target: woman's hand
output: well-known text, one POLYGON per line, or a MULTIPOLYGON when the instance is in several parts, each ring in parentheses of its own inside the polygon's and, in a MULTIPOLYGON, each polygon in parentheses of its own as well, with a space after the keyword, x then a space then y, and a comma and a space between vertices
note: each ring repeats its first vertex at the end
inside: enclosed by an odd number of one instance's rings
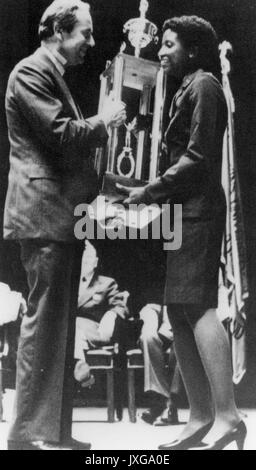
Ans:
POLYGON ((121 185, 118 183, 116 183, 116 187, 118 191, 119 192, 123 194, 128 196, 123 202, 124 205, 135 204, 146 203, 146 196, 144 187, 138 187, 134 188, 128 187, 121 185))

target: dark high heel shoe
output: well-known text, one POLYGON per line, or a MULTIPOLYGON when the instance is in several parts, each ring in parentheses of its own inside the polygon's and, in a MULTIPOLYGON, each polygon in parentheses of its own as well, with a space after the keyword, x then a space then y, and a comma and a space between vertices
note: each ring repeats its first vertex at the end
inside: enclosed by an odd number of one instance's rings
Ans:
POLYGON ((206 425, 202 427, 197 431, 189 437, 184 439, 177 439, 173 441, 170 443, 163 444, 158 447, 158 449, 163 450, 186 450, 193 446, 196 446, 206 435, 209 431, 213 424, 212 422, 211 422, 206 425))
POLYGON ((216 441, 212 443, 206 443, 202 441, 198 446, 198 447, 193 446, 193 450, 223 450, 226 446, 235 441, 236 441, 238 450, 243 450, 244 448, 244 444, 246 437, 247 433, 247 429, 245 424, 244 421, 240 421, 240 423, 234 428, 229 432, 216 441))

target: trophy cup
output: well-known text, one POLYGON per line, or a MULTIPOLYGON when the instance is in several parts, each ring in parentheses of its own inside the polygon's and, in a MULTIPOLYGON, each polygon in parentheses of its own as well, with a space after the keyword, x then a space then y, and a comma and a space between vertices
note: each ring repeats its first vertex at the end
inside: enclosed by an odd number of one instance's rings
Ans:
POLYGON ((139 57, 141 48, 144 48, 152 41, 158 42, 157 32, 158 30, 156 25, 146 19, 146 14, 148 10, 149 6, 148 1, 144 0, 141 0, 140 5, 140 17, 132 19, 125 23, 124 28, 124 32, 128 32, 128 39, 135 49, 135 57, 139 57))
POLYGON ((128 39, 134 48, 134 55, 125 54, 126 43, 123 43, 120 51, 112 62, 108 62, 105 70, 101 76, 101 82, 98 112, 102 109, 104 102, 111 92, 114 98, 126 102, 128 108, 133 109, 133 118, 137 115, 147 116, 151 114, 152 118, 152 124, 149 129, 138 130, 136 142, 131 143, 131 123, 127 123, 125 127, 111 129, 107 147, 96 150, 95 165, 99 178, 103 179, 102 194, 109 196, 111 201, 118 200, 114 186, 117 182, 129 186, 140 186, 154 179, 158 175, 159 165, 159 159, 161 154, 163 109, 166 85, 165 75, 158 62, 147 60, 140 57, 141 50, 146 47, 152 42, 157 42, 157 26, 145 18, 150 4, 145 0, 140 0, 140 17, 131 19, 124 24, 124 32, 128 34, 128 39), (129 101, 123 97, 125 93, 129 95, 129 101), (136 93, 136 104, 132 93, 136 93))

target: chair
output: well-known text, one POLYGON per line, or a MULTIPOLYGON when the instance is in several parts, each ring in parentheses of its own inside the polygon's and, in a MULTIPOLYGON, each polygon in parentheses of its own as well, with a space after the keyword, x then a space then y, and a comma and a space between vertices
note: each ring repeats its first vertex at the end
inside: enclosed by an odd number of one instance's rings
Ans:
MULTIPOLYGON (((113 335, 114 341, 114 346, 105 346, 99 349, 85 350, 85 359, 91 370, 106 370, 107 390, 108 422, 115 422, 115 410, 118 420, 122 420, 123 412, 123 407, 126 383, 127 357, 129 357, 127 351, 131 350, 137 342, 143 321, 139 319, 130 319, 126 321, 118 317, 115 326, 115 330, 113 335)), ((128 380, 128 387, 130 394, 128 391, 128 409, 131 422, 136 422, 135 395, 132 402, 131 394, 134 393, 134 378, 132 377, 133 371, 130 371, 131 376, 128 380), (135 410, 135 421, 132 412, 133 407, 135 410)), ((141 356, 141 351, 138 350, 141 356)))
POLYGON ((123 403, 122 380, 120 380, 120 376, 122 369, 119 354, 118 344, 113 346, 107 346, 99 349, 95 349, 84 351, 85 355, 85 359, 91 370, 106 370, 107 396, 107 410, 108 422, 113 423, 115 420, 115 409, 118 420, 122 420, 123 408, 123 403))
POLYGON ((129 419, 131 423, 136 423, 136 413, 135 390, 135 369, 144 369, 144 361, 143 354, 141 349, 134 349, 126 352, 127 359, 127 363, 128 385, 128 409, 129 419))
MULTIPOLYGON (((135 369, 144 369, 144 359, 142 350, 138 348, 138 349, 129 350, 126 354, 127 358, 127 363, 128 385, 128 409, 129 419, 131 423, 136 423, 136 415, 137 407, 136 409, 135 384, 135 369)), ((170 348, 166 352, 166 367, 168 367, 169 362, 170 348)))
POLYGON ((9 348, 7 338, 7 329, 5 325, 0 327, 0 422, 4 421, 3 420, 3 368, 2 359, 8 355, 9 348))

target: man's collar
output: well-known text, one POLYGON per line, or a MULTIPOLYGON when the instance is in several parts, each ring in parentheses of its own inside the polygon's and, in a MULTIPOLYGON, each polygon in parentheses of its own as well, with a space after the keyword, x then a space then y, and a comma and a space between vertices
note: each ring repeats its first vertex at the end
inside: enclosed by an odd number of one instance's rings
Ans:
POLYGON ((65 67, 67 63, 67 61, 59 52, 55 50, 50 50, 45 44, 41 44, 43 45, 41 46, 51 61, 55 66, 61 75, 63 76, 65 72, 65 67))

